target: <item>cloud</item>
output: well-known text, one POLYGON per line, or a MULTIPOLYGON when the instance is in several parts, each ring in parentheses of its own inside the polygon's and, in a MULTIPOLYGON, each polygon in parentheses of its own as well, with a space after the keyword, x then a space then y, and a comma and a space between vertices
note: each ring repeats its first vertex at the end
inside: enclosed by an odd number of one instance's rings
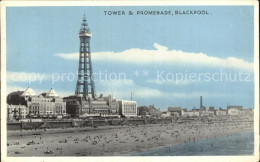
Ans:
MULTIPOLYGON (((170 65, 179 64, 189 66, 202 66, 213 67, 230 68, 244 70, 249 71, 253 71, 253 63, 245 61, 245 60, 234 57, 229 57, 225 59, 220 58, 207 55, 203 53, 191 53, 178 50, 168 50, 168 48, 164 46, 154 43, 155 50, 149 50, 136 48, 132 49, 125 50, 120 52, 96 52, 92 53, 92 59, 96 61, 106 61, 119 62, 135 64, 152 64, 157 63, 155 64, 170 65)), ((64 59, 74 60, 78 60, 78 53, 74 53, 68 54, 60 53, 55 55, 64 59)))
POLYGON ((113 93, 113 96, 119 99, 130 99, 131 93, 131 91, 134 96, 137 96, 141 98, 152 98, 160 96, 162 92, 161 91, 154 88, 145 87, 137 85, 133 80, 126 79, 124 80, 112 80, 114 81, 109 80, 97 82, 98 86, 101 90, 96 90, 100 93, 107 95, 113 93))
POLYGON ((140 99, 144 98, 154 100, 155 102, 160 101, 164 99, 170 98, 181 99, 195 99, 199 97, 200 96, 207 96, 208 98, 225 97, 229 97, 235 94, 222 93, 218 93, 200 92, 191 92, 193 93, 188 92, 184 93, 185 92, 164 92, 164 91, 153 88, 145 87, 139 87, 131 89, 132 88, 125 87, 125 90, 115 89, 112 91, 109 89, 101 91, 98 91, 102 94, 106 95, 113 94, 114 98, 116 98, 119 100, 128 100, 131 98, 131 94, 132 92, 133 99, 140 99))
MULTIPOLYGON (((114 97, 120 100, 129 100, 131 97, 131 92, 132 94, 134 99, 148 98, 151 99, 159 100, 167 98, 188 99, 194 98, 198 98, 199 96, 216 97, 227 97, 234 94, 223 93, 219 93, 215 92, 216 93, 206 92, 185 92, 187 93, 181 92, 166 92, 156 88, 146 87, 138 85, 132 80, 116 80, 112 81, 106 80, 108 81, 104 81, 97 83, 100 85, 98 85, 101 90, 96 90, 100 93, 106 95, 113 94, 114 97)), ((154 80, 147 80, 150 82, 154 82, 154 80)))

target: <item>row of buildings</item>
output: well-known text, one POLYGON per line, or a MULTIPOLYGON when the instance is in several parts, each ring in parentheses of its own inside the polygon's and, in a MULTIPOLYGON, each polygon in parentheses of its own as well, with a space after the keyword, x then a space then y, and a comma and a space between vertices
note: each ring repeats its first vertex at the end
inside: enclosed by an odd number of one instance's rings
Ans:
MULTIPOLYGON (((50 118, 83 117, 97 116, 112 117, 134 117, 139 116, 150 117, 181 117, 204 116, 208 116, 239 115, 249 114, 249 115, 253 113, 253 109, 245 109, 241 106, 228 106, 227 109, 216 109, 212 105, 208 110, 201 104, 201 108, 195 108, 189 111, 187 108, 175 107, 168 107, 168 111, 161 112, 158 108, 157 110, 154 105, 137 107, 136 101, 132 101, 122 100, 118 101, 110 95, 105 97, 101 94, 99 97, 91 98, 90 97, 86 98, 78 96, 71 96, 62 98, 51 88, 48 93, 43 93, 38 95, 30 88, 28 88, 24 91, 18 91, 10 93, 7 97, 7 116, 8 120, 20 119, 29 118, 50 118)), ((200 99, 201 103, 202 103, 202 98, 200 99)))
POLYGON ((118 101, 110 95, 106 97, 101 96, 94 98, 86 98, 78 96, 71 96, 62 98, 51 88, 49 92, 38 95, 33 91, 33 89, 28 87, 25 91, 17 91, 10 93, 7 97, 7 116, 8 120, 20 119, 27 118, 58 118, 75 117, 79 117, 85 114, 96 114, 99 116, 120 116, 126 117, 137 116, 137 103, 134 101, 128 101, 124 100, 118 101))
POLYGON ((221 108, 217 109, 215 107, 211 106, 207 110, 205 106, 201 106, 201 108, 194 108, 191 110, 186 109, 188 108, 174 107, 168 107, 168 110, 163 112, 158 109, 156 109, 154 105, 150 105, 148 106, 142 106, 138 107, 138 114, 139 116, 154 117, 181 117, 208 116, 223 116, 227 115, 232 116, 247 115, 251 115, 254 113, 254 109, 243 109, 243 107, 241 106, 227 106, 226 110, 221 108))
POLYGON ((203 107, 203 98, 204 97, 200 96, 200 108, 195 108, 195 107, 191 110, 186 109, 188 108, 174 107, 168 107, 168 111, 162 112, 161 116, 164 117, 172 117, 170 116, 178 117, 182 116, 183 117, 202 116, 221 116, 228 115, 232 116, 243 115, 252 115, 254 111, 252 110, 254 109, 243 109, 243 107, 241 106, 227 106, 227 109, 223 109, 221 108, 217 109, 213 106, 209 106, 208 111, 204 105, 203 107))
POLYGON ((182 117, 201 116, 221 116, 228 115, 232 116, 243 115, 252 115, 254 111, 252 110, 254 109, 243 109, 243 107, 241 106, 227 106, 227 109, 221 109, 223 108, 215 109, 215 107, 211 106, 207 111, 205 107, 202 107, 198 109, 195 108, 191 110, 185 109, 187 108, 175 107, 170 107, 169 106, 168 111, 162 113, 161 117, 168 117, 172 116, 177 117, 182 117))

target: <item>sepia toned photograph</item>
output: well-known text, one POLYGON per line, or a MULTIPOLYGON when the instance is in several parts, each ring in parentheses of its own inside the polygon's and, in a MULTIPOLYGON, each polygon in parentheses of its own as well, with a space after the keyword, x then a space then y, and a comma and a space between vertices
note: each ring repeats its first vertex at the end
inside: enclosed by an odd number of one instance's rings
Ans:
POLYGON ((72 157, 84 158, 84 161, 107 157, 112 161, 114 157, 127 158, 140 158, 167 157, 169 162, 181 157, 201 159, 207 157, 217 160, 224 157, 223 161, 238 161, 233 159, 248 161, 259 161, 259 76, 258 25, 258 8, 256 3, 230 5, 187 5, 140 3, 134 5, 115 3, 114 6, 108 3, 53 3, 39 5, 35 3, 13 3, 1 3, 1 153, 4 157, 3 161, 18 161, 28 157, 33 161, 55 161, 63 156, 65 161, 72 157))

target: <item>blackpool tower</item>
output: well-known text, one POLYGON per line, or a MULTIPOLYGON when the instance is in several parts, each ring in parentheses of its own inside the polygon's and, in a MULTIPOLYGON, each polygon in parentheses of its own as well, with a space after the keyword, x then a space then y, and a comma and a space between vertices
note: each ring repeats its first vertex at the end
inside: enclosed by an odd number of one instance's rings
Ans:
POLYGON ((95 98, 95 88, 93 74, 91 58, 90 45, 90 39, 92 35, 88 26, 85 15, 84 16, 83 21, 81 25, 81 28, 79 34, 80 41, 79 60, 78 74, 78 78, 76 86, 75 95, 77 96, 90 97, 95 98))

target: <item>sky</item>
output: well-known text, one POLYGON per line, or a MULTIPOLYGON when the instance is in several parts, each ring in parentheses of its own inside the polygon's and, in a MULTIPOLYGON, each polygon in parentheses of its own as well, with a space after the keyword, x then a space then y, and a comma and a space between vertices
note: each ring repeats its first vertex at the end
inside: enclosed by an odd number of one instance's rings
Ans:
POLYGON ((84 13, 86 15, 87 21, 92 34, 91 42, 92 62, 95 81, 96 95, 102 94, 106 95, 111 94, 119 100, 130 100, 132 92, 132 99, 137 101, 138 105, 152 105, 165 110, 170 106, 179 106, 190 109, 200 107, 199 98, 203 95, 203 106, 212 106, 225 108, 230 105, 241 105, 245 108, 254 108, 254 25, 253 6, 200 6, 194 7, 190 6, 134 7, 94 7, 7 7, 6 19, 7 79, 7 93, 19 90, 24 90, 28 87, 33 88, 38 94, 49 91, 52 87, 62 97, 74 95, 77 77, 79 45, 79 39, 78 34, 84 13), (210 14, 206 15, 137 15, 137 11, 184 11, 189 10, 205 10, 210 14), (105 15, 104 11, 125 11, 127 15, 105 15), (128 15, 129 11, 133 11, 134 15, 128 15))

